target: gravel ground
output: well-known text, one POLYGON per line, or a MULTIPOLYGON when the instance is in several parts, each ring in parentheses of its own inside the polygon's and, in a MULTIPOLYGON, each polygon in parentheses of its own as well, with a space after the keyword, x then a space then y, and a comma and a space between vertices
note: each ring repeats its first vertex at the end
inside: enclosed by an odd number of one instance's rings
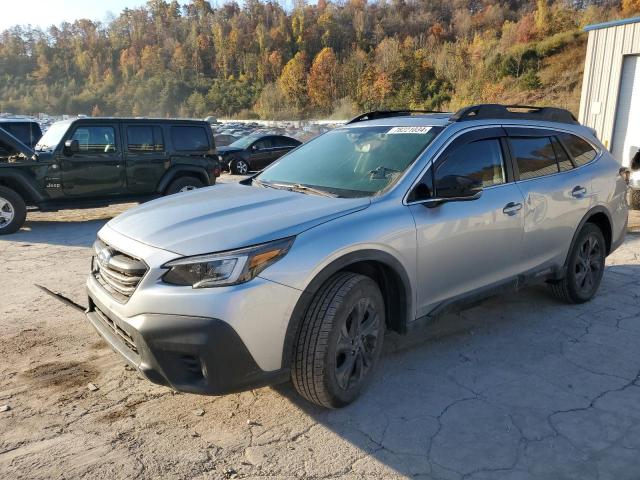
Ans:
MULTIPOLYGON (((103 343, 81 314, 42 293, 33 285, 42 284, 85 304, 83 285, 89 268, 90 246, 99 227, 125 207, 31 215, 21 233, 0 239, 0 359, 0 404, 11 408, 0 414, 0 478, 329 478, 381 478, 414 477, 428 479, 640 479, 640 231, 628 235, 625 245, 611 256, 599 295, 591 303, 572 307, 557 302, 541 287, 529 288, 514 296, 496 297, 457 315, 450 315, 407 338, 389 335, 382 365, 372 385, 361 400, 341 411, 324 411, 300 400, 288 385, 216 398, 176 393, 139 378, 103 343)), ((631 224, 640 227, 640 215, 636 211, 631 224)))

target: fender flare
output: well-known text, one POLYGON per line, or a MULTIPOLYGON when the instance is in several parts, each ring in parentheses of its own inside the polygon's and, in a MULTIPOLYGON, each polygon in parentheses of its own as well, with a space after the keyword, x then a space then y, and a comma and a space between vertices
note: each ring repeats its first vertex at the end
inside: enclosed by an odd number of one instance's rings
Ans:
POLYGON ((401 263, 392 255, 381 250, 367 249, 349 253, 334 260, 322 269, 305 288, 293 309, 287 329, 284 342, 282 356, 282 368, 288 368, 291 364, 294 346, 298 336, 305 314, 315 295, 322 285, 332 276, 342 270, 348 270, 349 266, 362 262, 371 261, 381 264, 391 269, 397 276, 400 281, 401 285, 397 285, 401 292, 400 298, 404 297, 399 305, 401 313, 399 324, 397 328, 401 333, 405 332, 413 314, 414 308, 413 291, 408 273, 401 263))
MULTIPOLYGON (((581 231, 584 226, 593 215, 601 213, 606 216, 611 227, 612 231, 609 232, 611 238, 613 241, 613 222, 610 214, 606 208, 602 206, 595 206, 588 211, 583 217, 574 232, 567 255, 565 261, 563 265, 563 274, 568 269, 569 256, 574 247, 578 237, 581 231)), ((609 246, 609 250, 612 248, 609 246)), ((611 252, 607 252, 607 256, 608 254, 611 252)))
POLYGON ((183 173, 185 172, 195 174, 199 179, 204 180, 206 179, 205 184, 211 185, 211 180, 208 173, 204 167, 184 165, 178 165, 172 167, 164 174, 159 183, 157 189, 157 193, 163 194, 172 181, 183 173))
MULTIPOLYGON (((23 198, 27 204, 31 202, 38 204, 47 200, 48 196, 44 195, 41 191, 34 183, 34 182, 28 175, 21 171, 12 169, 6 169, 2 168, 0 171, 0 181, 4 179, 8 179, 17 184, 24 192, 28 194, 29 198, 23 198)), ((16 193, 23 197, 24 197, 23 192, 17 191, 16 193)), ((12 188, 9 185, 8 188, 12 188)))

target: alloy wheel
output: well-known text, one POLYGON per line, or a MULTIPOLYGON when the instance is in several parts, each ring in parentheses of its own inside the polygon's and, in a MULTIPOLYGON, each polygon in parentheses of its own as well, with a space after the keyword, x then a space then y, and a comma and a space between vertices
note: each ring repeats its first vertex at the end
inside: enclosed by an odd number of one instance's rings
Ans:
POLYGON ((4 198, 0 197, 0 229, 10 224, 13 220, 15 216, 15 210, 13 206, 9 201, 4 198))
POLYGON ((236 169, 238 173, 239 174, 243 175, 247 174, 249 169, 247 163, 243 161, 238 161, 236 164, 236 169))
POLYGON ((604 265, 604 256, 602 247, 597 236, 592 233, 585 238, 578 251, 574 269, 575 287, 580 293, 586 295, 590 294, 597 284, 602 273, 604 265))
POLYGON ((340 329, 336 350, 335 375, 338 384, 341 389, 346 390, 356 386, 364 380, 374 364, 376 352, 379 347, 379 316, 372 302, 367 298, 363 298, 356 303, 340 329))

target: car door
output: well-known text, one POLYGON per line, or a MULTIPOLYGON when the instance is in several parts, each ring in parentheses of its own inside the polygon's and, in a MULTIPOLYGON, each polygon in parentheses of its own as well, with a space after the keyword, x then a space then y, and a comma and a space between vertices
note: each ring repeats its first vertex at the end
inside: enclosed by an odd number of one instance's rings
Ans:
POLYGON ((125 139, 125 161, 126 167, 127 189, 132 194, 149 194, 155 192, 161 178, 169 166, 169 158, 166 151, 163 130, 159 124, 123 124, 125 139))
POLYGON ((250 166, 251 170, 261 170, 270 164, 273 160, 272 156, 273 156, 271 137, 262 137, 251 145, 249 148, 250 156, 250 166))
POLYGON ((62 175, 63 190, 66 196, 99 197, 120 194, 124 191, 125 183, 125 171, 120 139, 120 134, 117 122, 100 124, 80 124, 73 128, 66 140, 77 140, 79 145, 79 151, 75 152, 64 150, 60 160, 62 175))
POLYGON ((295 140, 282 136, 273 137, 274 157, 274 161, 287 153, 298 146, 294 144, 295 140))
POLYGON ((483 128, 462 135, 455 139, 434 162, 409 197, 409 207, 415 219, 417 239, 417 316, 428 315, 442 305, 514 280, 521 270, 523 233, 522 194, 513 182, 510 165, 506 160, 505 131, 500 128, 483 128), (481 183, 483 190, 479 198, 467 201, 434 201, 447 178, 470 178, 481 183))
MULTIPOLYGON (((526 254, 526 269, 556 268, 563 265, 575 231, 581 220, 591 206, 593 197, 591 169, 587 168, 573 168, 583 159, 571 157, 558 137, 562 133, 551 130, 512 127, 507 129, 510 150, 514 161, 514 172, 516 183, 524 196, 524 250, 526 254)), ((591 149, 593 154, 590 158, 595 158, 595 151, 591 149)))

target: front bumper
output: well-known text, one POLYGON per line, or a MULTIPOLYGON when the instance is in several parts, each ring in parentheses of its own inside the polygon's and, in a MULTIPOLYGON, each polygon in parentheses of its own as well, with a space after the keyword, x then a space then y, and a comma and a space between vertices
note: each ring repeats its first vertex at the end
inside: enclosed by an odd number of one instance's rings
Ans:
POLYGON ((240 337, 229 324, 219 319, 176 315, 146 314, 137 316, 134 322, 128 322, 116 316, 89 292, 89 306, 87 318, 109 345, 150 381, 179 391, 202 394, 218 395, 241 391, 282 382, 289 378, 289 369, 283 369, 266 372, 258 366, 240 337))

